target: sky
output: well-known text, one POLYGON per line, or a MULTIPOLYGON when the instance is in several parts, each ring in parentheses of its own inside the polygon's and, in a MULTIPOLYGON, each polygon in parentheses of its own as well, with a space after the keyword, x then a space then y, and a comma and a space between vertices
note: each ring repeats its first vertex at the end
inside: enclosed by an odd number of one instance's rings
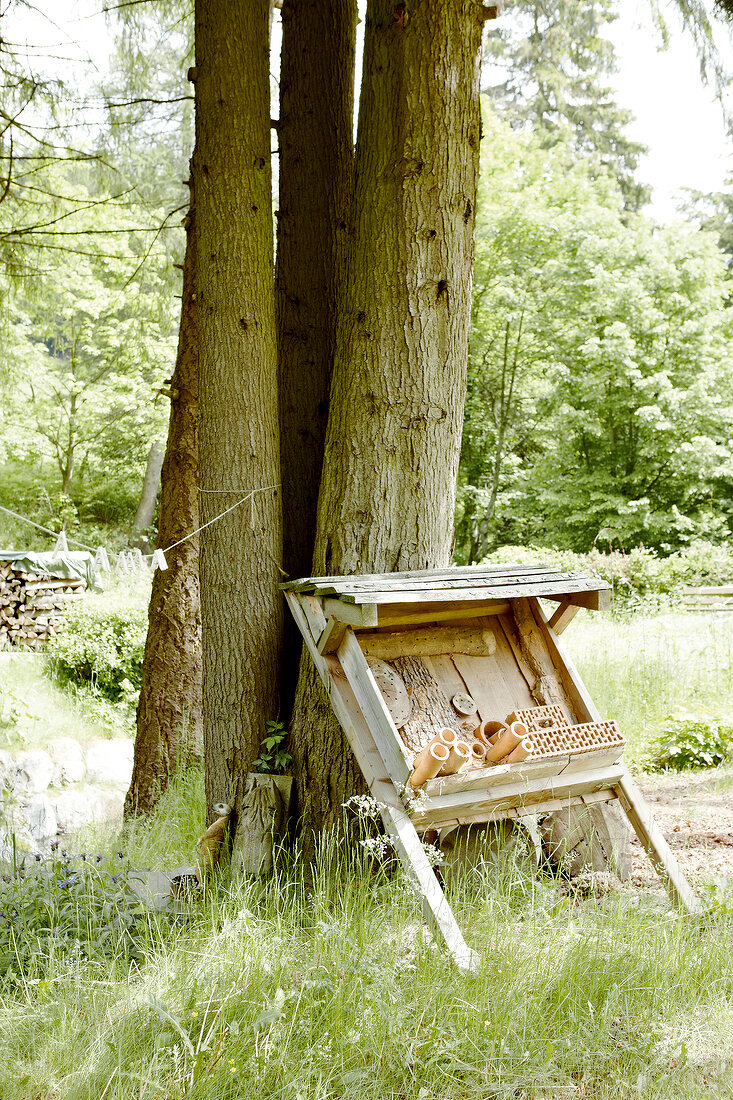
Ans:
MULTIPOLYGON (((640 165, 641 179, 653 186, 653 200, 648 212, 661 222, 674 218, 677 203, 686 187, 706 191, 723 189, 727 176, 733 175, 733 140, 727 139, 722 110, 711 89, 702 84, 694 44, 680 29, 673 4, 665 7, 672 36, 669 50, 660 52, 660 36, 650 23, 650 0, 625 0, 618 4, 619 16, 609 32, 618 52, 619 70, 615 83, 619 102, 637 116, 629 135, 650 148, 640 165)), ((13 26, 13 39, 33 42, 36 47, 32 55, 37 66, 70 78, 82 88, 105 71, 111 45, 108 20, 102 11, 106 0, 35 0, 35 11, 25 14, 22 24, 13 26)), ((733 72, 733 46, 729 38, 721 44, 733 72)), ((507 0, 503 19, 511 19, 511 0, 507 0)))

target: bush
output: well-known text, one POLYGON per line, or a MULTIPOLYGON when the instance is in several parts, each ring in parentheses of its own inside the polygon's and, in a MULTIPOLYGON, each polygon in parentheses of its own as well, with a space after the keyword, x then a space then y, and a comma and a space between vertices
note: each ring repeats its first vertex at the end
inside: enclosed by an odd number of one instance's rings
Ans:
POLYGON ((733 555, 727 548, 700 541, 663 559, 652 549, 638 547, 626 552, 615 550, 604 552, 594 547, 587 554, 553 548, 507 546, 493 552, 486 558, 484 564, 509 564, 545 565, 564 570, 588 573, 611 584, 616 605, 628 608, 643 602, 661 598, 674 601, 685 586, 720 585, 733 581, 733 555))
POLYGON ((718 766, 733 752, 733 727, 718 720, 695 717, 670 717, 652 747, 651 767, 655 770, 700 768, 718 766))
POLYGON ((76 607, 67 617, 64 630, 56 640, 50 654, 50 662, 54 672, 64 681, 82 685, 91 684, 110 702, 119 702, 138 692, 141 686, 142 664, 147 628, 147 611, 137 603, 118 602, 113 605, 89 602, 76 607))

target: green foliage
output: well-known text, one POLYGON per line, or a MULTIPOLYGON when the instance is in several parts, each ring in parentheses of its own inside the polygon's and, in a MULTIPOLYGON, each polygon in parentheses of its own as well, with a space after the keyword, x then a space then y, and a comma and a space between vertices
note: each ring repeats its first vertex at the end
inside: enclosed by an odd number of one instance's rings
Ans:
POLYGON ((460 562, 478 561, 494 547, 505 543, 559 545, 587 551, 599 537, 623 548, 643 544, 668 553, 701 538, 722 542, 730 529, 730 485, 733 468, 733 367, 725 265, 713 235, 683 226, 660 227, 623 211, 619 192, 606 180, 594 179, 587 165, 568 166, 559 149, 542 150, 533 138, 512 132, 488 113, 477 235, 470 361, 456 522, 456 555, 460 562))
POLYGON ((48 979, 63 960, 73 956, 95 963, 116 958, 142 959, 137 925, 144 909, 126 890, 127 869, 121 852, 113 863, 100 854, 89 853, 73 858, 55 844, 52 859, 31 858, 2 875, 0 883, 0 980, 12 975, 48 979))
POLYGON ((547 565, 565 570, 583 572, 607 581, 612 586, 614 608, 627 610, 652 597, 664 596, 676 599, 684 586, 722 585, 729 583, 733 577, 733 555, 727 547, 700 541, 665 557, 646 547, 636 547, 627 552, 616 550, 604 551, 596 547, 586 553, 535 546, 504 546, 488 555, 483 561, 490 564, 508 564, 547 565))
POLYGON ((55 641, 49 655, 50 664, 57 676, 64 682, 91 685, 113 704, 134 697, 140 690, 144 649, 147 630, 147 611, 137 603, 120 601, 113 605, 89 601, 78 605, 67 617, 64 629, 55 641))
POLYGON ((283 747, 289 733, 281 721, 270 720, 266 724, 267 733, 261 744, 259 757, 252 764, 254 771, 267 774, 282 774, 292 764, 292 756, 283 747))
POLYGON ((668 719, 651 749, 651 765, 654 770, 700 768, 717 766, 730 757, 733 747, 733 726, 716 719, 690 716, 676 716, 668 719))
POLYGON ((648 191, 634 175, 643 146, 630 140, 626 132, 634 116, 616 103, 610 80, 616 70, 615 49, 605 30, 617 17, 617 11, 611 0, 546 0, 541 5, 534 0, 518 0, 512 6, 511 18, 502 20, 486 39, 488 93, 497 112, 518 128, 531 128, 543 148, 562 147, 567 163, 579 156, 587 159, 594 175, 603 174, 620 181, 627 205, 636 210, 648 197, 648 191))

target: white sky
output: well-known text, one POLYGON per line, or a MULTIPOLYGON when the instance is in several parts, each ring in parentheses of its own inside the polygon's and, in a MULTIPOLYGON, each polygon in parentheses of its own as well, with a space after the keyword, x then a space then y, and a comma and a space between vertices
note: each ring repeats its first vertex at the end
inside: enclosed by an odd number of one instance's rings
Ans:
MULTIPOLYGON (((642 160, 640 176, 655 189, 650 212, 661 221, 675 216, 675 204, 683 188, 714 190, 723 188, 727 175, 733 175, 733 141, 726 138, 722 109, 714 98, 712 90, 702 85, 693 41, 682 33, 672 5, 668 10, 668 22, 673 33, 671 47, 659 53, 659 35, 652 27, 649 12, 651 0, 626 0, 618 5, 620 17, 610 31, 618 52, 620 73, 615 81, 619 102, 632 110, 637 119, 629 135, 648 146, 651 152, 642 160)), ((82 88, 105 70, 110 48, 109 24, 101 10, 106 0, 35 0, 37 12, 25 14, 22 26, 15 19, 12 28, 2 28, 12 42, 25 39, 44 49, 34 49, 32 56, 38 69, 60 75, 82 88)), ((725 49, 733 71, 733 47, 727 39, 725 49)), ((507 9, 502 19, 511 19, 511 0, 507 0, 507 9)))

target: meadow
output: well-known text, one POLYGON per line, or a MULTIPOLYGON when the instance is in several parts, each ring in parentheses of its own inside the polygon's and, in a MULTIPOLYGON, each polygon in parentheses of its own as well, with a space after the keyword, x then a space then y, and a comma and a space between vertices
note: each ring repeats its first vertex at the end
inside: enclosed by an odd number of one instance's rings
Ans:
MULTIPOLYGON (((325 837, 315 868, 306 867, 293 853, 283 855, 275 878, 231 885, 224 872, 185 916, 141 911, 121 900, 128 867, 170 867, 190 859, 205 811, 200 773, 182 775, 150 821, 121 836, 88 838, 88 860, 58 856, 61 878, 39 893, 31 890, 32 865, 13 912, 4 901, 0 988, 0 1096, 5 1100, 145 1100, 155 1098, 326 1100, 486 1100, 559 1098, 681 1100, 702 1095, 730 1100, 733 1084, 733 896, 709 889, 703 918, 676 913, 659 892, 629 887, 590 895, 533 869, 522 845, 452 878, 448 890, 459 921, 482 958, 480 971, 470 978, 455 971, 424 928, 414 895, 394 862, 377 863, 359 843, 325 837)), ((650 742, 674 708, 725 718, 733 711, 733 620, 672 614, 615 620, 579 616, 566 633, 567 644, 602 711, 619 719, 629 739, 629 755, 637 771, 644 765, 650 742)))

